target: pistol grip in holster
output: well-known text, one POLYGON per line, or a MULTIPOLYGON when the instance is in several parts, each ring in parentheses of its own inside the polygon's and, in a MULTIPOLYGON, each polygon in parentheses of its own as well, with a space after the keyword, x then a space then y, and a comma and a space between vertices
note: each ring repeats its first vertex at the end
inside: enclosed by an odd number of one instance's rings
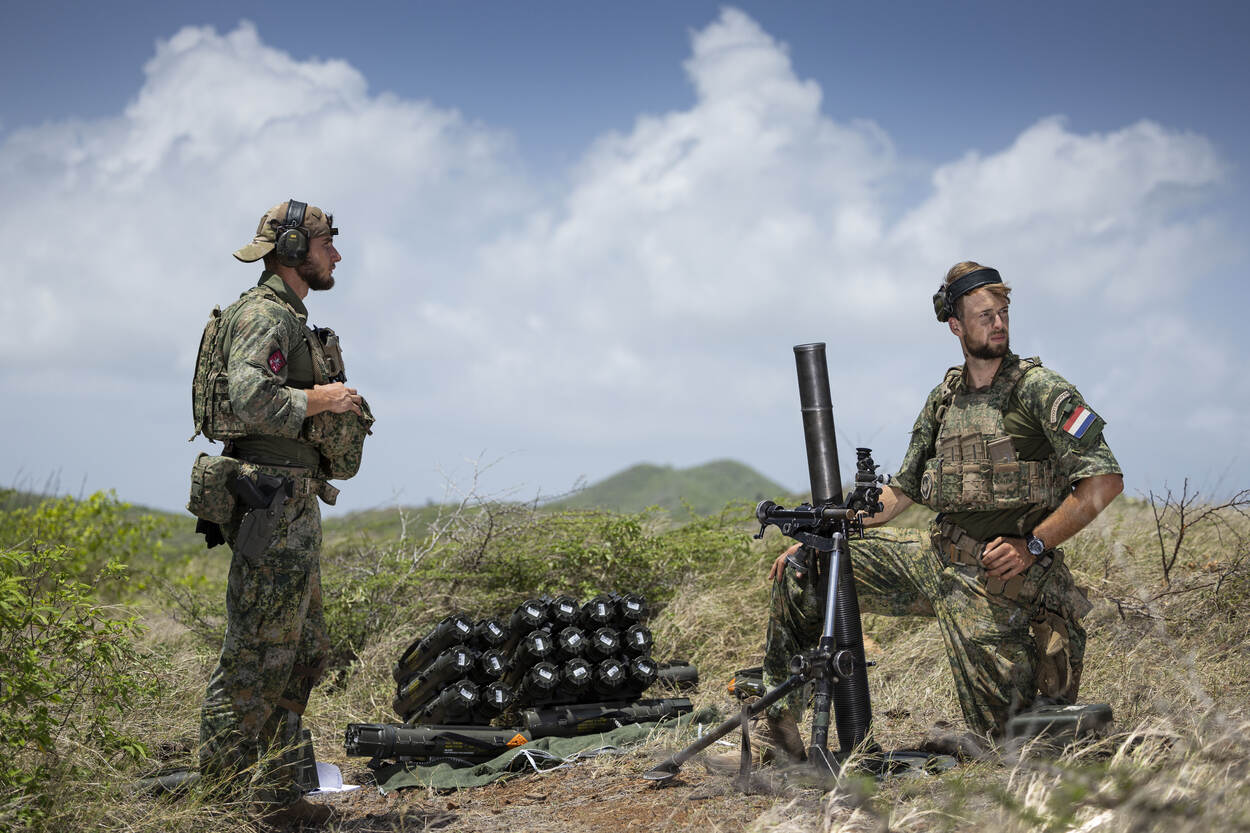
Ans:
POLYGON ((230 490, 248 510, 241 521, 235 544, 235 551, 247 557, 258 557, 267 547, 283 515, 283 508, 287 500, 293 496, 294 482, 289 478, 259 473, 252 477, 238 475, 230 484, 230 490))

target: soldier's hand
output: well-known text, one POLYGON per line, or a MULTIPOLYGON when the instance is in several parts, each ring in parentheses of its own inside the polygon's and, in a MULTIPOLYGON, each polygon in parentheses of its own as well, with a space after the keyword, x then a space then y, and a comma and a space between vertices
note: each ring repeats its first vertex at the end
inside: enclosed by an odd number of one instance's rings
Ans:
POLYGON ((340 413, 353 412, 362 416, 361 405, 362 397, 358 395, 357 390, 349 387, 339 381, 325 385, 316 385, 310 390, 306 391, 308 400, 307 417, 322 412, 340 413))
POLYGON ((1023 538, 1005 537, 999 536, 986 543, 981 560, 989 576, 1006 580, 1021 574, 1035 562, 1034 556, 1028 552, 1023 538))
POLYGON ((797 551, 802 545, 797 543, 790 547, 777 557, 770 568, 769 579, 775 581, 781 581, 788 558, 797 551))

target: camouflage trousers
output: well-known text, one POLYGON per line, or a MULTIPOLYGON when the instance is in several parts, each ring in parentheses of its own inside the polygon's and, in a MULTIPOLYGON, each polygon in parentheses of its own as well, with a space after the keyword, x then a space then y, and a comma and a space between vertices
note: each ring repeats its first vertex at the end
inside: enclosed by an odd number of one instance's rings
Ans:
MULTIPOLYGON (((289 804, 303 793, 294 783, 294 771, 277 751, 292 748, 299 740, 300 719, 314 684, 322 673, 329 649, 322 609, 319 557, 321 542, 320 512, 316 496, 301 488, 288 502, 268 548, 260 556, 249 558, 236 551, 232 556, 226 596, 227 626, 219 662, 209 681, 200 719, 200 772, 231 790, 247 790, 255 777, 255 797, 260 801, 289 804)), ((223 529, 233 549, 239 526, 238 520, 223 529)))
MULTIPOLYGON (((1061 647, 1070 675, 1063 694, 1075 698, 1086 645, 1086 633, 1078 620, 1090 609, 1083 593, 1076 585, 1058 550, 1050 566, 1032 565, 1008 597, 997 588, 988 591, 984 567, 949 563, 934 544, 935 528, 928 533, 921 530, 882 528, 850 543, 852 567, 861 612, 882 615, 935 617, 945 646, 966 725, 978 733, 1000 735, 1009 717, 1034 702, 1039 677, 1061 647)), ((765 650, 764 683, 772 687, 787 678, 790 658, 814 646, 822 632, 824 611, 810 573, 796 579, 794 567, 788 564, 780 581, 774 582, 765 650)), ((788 711, 800 717, 806 696, 800 689, 770 709, 775 716, 788 711)))

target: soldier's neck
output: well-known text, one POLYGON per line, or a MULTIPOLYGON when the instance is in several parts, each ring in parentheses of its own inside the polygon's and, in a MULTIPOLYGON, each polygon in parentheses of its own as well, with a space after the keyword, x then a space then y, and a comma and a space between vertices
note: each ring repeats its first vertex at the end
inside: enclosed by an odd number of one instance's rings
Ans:
POLYGON ((298 273, 295 269, 283 266, 278 266, 274 271, 295 294, 302 300, 306 298, 309 292, 309 285, 298 273))
POLYGON ((1002 362, 1002 357, 990 359, 983 359, 971 356, 965 352, 966 384, 969 389, 976 390, 988 387, 992 382, 1002 362))

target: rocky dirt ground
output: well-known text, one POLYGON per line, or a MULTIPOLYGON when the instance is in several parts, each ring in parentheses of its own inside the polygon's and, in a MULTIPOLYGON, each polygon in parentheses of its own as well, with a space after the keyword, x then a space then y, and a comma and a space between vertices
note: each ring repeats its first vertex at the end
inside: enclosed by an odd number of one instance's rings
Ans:
POLYGON ((781 799, 798 796, 798 791, 774 787, 768 779, 755 777, 751 795, 734 788, 731 777, 710 774, 697 760, 687 764, 674 782, 663 787, 639 777, 662 753, 628 752, 580 762, 563 769, 514 776, 480 788, 449 792, 407 789, 380 796, 369 770, 358 760, 343 765, 345 783, 361 784, 360 790, 312 799, 335 808, 336 819, 319 829, 352 833, 412 833, 429 830, 444 833, 547 833, 742 830, 781 799))

